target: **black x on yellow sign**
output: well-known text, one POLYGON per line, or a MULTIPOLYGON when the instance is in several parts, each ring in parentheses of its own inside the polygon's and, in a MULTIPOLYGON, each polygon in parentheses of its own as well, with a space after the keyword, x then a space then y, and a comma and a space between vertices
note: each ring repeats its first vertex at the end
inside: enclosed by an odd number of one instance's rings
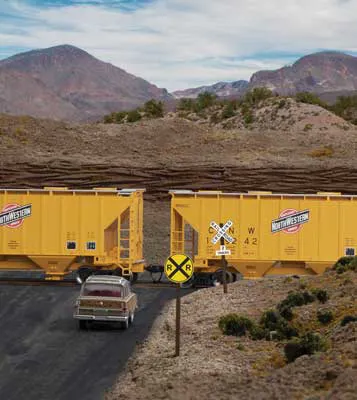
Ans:
POLYGON ((193 263, 191 259, 187 256, 183 254, 177 254, 171 256, 166 260, 164 268, 165 274, 167 278, 171 281, 175 283, 183 283, 187 281, 192 277, 193 273, 193 263))

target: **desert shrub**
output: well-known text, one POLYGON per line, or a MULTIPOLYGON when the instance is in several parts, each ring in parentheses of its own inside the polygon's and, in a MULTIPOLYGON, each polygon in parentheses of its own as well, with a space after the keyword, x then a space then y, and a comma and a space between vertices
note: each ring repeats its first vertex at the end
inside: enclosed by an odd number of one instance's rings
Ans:
POLYGON ((305 132, 306 132, 312 129, 313 128, 313 124, 306 124, 303 130, 305 132))
POLYGON ((298 332, 294 328, 290 327, 286 320, 277 311, 273 310, 266 310, 262 315, 260 321, 260 326, 266 333, 264 337, 269 338, 269 332, 275 332, 274 338, 278 340, 289 339, 294 336, 298 336, 298 332))
POLYGON ((279 312, 282 317, 289 321, 293 318, 292 308, 302 306, 310 303, 314 301, 316 297, 314 294, 307 291, 299 292, 289 293, 287 297, 278 304, 277 308, 279 312))
POLYGON ((223 120, 224 119, 225 119, 233 117, 235 114, 236 106, 234 102, 229 102, 224 108, 221 115, 223 120))
POLYGON ((112 114, 105 115, 103 119, 104 123, 114 123, 115 117, 115 113, 110 113, 112 114))
POLYGON ((331 108, 331 110, 341 117, 354 124, 356 124, 357 120, 356 118, 357 112, 357 95, 352 95, 354 96, 339 96, 336 101, 334 105, 331 108))
POLYGON ((244 116, 244 122, 247 126, 248 125, 254 122, 254 117, 252 112, 251 111, 247 113, 244 116))
POLYGON ((226 335, 239 336, 243 336, 251 330, 254 324, 249 318, 232 313, 221 317, 219 321, 219 327, 224 334, 226 335))
POLYGON ((251 105, 255 105, 262 101, 274 96, 273 92, 267 88, 263 87, 257 87, 250 91, 246 92, 243 98, 243 102, 251 105))
POLYGON ((218 112, 213 113, 210 117, 210 123, 215 124, 219 123, 221 120, 221 118, 218 112))
POLYGON ((194 99, 187 98, 183 98, 179 100, 177 107, 178 110, 183 111, 193 111, 194 109, 195 102, 194 99))
POLYGON ((146 116, 150 118, 160 118, 164 116, 164 109, 163 102, 152 99, 146 102, 143 107, 143 110, 146 116))
POLYGON ((279 101, 278 105, 278 109, 280 109, 284 108, 287 103, 286 99, 283 99, 279 101))
POLYGON ((114 119, 116 123, 123 123, 127 115, 127 112, 126 111, 122 111, 120 112, 114 113, 114 119))
POLYGON ((327 343, 325 339, 320 335, 312 332, 309 332, 300 338, 295 338, 291 341, 286 344, 284 348, 284 352, 288 362, 292 362, 299 357, 303 355, 311 355, 317 352, 324 351, 327 349, 327 343))
POLYGON ((319 98, 316 94, 308 92, 300 92, 296 94, 295 98, 297 102, 303 103, 316 105, 320 106, 324 108, 328 108, 328 105, 319 98))
POLYGON ((208 92, 204 92, 199 94, 195 102, 194 106, 194 110, 197 112, 201 111, 214 105, 216 101, 217 97, 215 94, 208 92))
POLYGON ((331 157, 334 153, 334 151, 332 147, 330 146, 325 146, 321 148, 319 148, 314 150, 309 153, 309 156, 314 158, 331 157))
POLYGON ((339 274, 341 274, 348 271, 357 271, 357 256, 353 257, 347 256, 346 257, 342 257, 336 262, 332 268, 334 270, 339 274))
POLYGON ((293 314, 291 306, 287 305, 283 305, 278 308, 281 316, 288 321, 291 321, 293 318, 293 314))
POLYGON ((345 316, 342 320, 340 325, 343 326, 344 326, 352 322, 357 322, 357 314, 356 316, 349 315, 345 316))
POLYGON ((326 324, 330 323, 333 319, 333 313, 329 310, 319 310, 317 313, 317 317, 318 321, 322 324, 326 324))
POLYGON ((260 326, 259 326, 255 324, 254 323, 249 332, 250 333, 250 337, 254 340, 260 340, 267 339, 269 336, 269 331, 260 326))
POLYGON ((138 110, 132 110, 127 113, 127 122, 131 123, 134 122, 138 121, 142 118, 140 112, 139 114, 138 110))
POLYGON ((322 289, 312 289, 312 294, 322 303, 326 303, 329 298, 329 296, 326 290, 322 289))

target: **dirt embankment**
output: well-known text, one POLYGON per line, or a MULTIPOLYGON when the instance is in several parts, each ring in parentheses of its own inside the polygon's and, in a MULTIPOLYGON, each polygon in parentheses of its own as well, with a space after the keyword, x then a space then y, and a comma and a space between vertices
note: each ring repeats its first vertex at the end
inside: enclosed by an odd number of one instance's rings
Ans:
MULTIPOLYGON (((3 187, 14 187, 69 186, 75 188, 89 188, 101 186, 122 187, 146 187, 149 198, 166 198, 168 189, 217 189, 229 191, 268 190, 283 192, 313 192, 324 190, 357 193, 357 170, 356 166, 357 130, 347 122, 343 123, 326 111, 310 105, 290 106, 288 117, 271 119, 272 106, 256 110, 262 113, 260 125, 256 122, 253 128, 241 128, 231 120, 232 129, 223 129, 220 125, 214 126, 169 116, 162 119, 141 121, 133 124, 115 125, 111 124, 73 125, 47 120, 38 120, 28 117, 18 117, 0 116, 0 177, 3 187)), ((279 115, 285 111, 279 109, 275 112, 279 115)))
POLYGON ((170 304, 157 320, 147 341, 139 347, 136 354, 129 363, 126 372, 118 378, 118 383, 107 396, 107 400, 162 399, 182 400, 215 399, 264 399, 269 400, 304 399, 355 400, 357 391, 357 321, 341 326, 341 319, 348 314, 357 315, 357 273, 349 272, 339 275, 331 271, 318 277, 264 279, 259 281, 242 281, 229 285, 229 294, 223 295, 221 287, 201 290, 185 297, 182 302, 181 356, 174 358, 175 322, 174 303, 170 304), (305 355, 288 364, 284 356, 284 341, 253 340, 247 337, 224 336, 218 327, 218 320, 222 315, 234 312, 258 321, 263 311, 276 306, 289 292, 303 290, 315 288, 327 289, 329 299, 324 305, 316 301, 308 305, 294 308, 294 318, 292 322, 302 333, 310 331, 319 332, 328 342, 328 350, 311 356, 305 355), (333 321, 325 325, 319 322, 316 315, 319 310, 333 312, 333 321))

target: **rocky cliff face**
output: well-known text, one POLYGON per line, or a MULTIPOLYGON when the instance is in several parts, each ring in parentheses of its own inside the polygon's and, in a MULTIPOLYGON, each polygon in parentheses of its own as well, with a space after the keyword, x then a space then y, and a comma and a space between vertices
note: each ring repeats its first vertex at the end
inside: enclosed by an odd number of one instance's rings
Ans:
POLYGON ((292 66, 284 67, 274 71, 260 71, 252 75, 249 85, 250 88, 257 87, 266 87, 283 95, 290 94, 297 92, 306 91, 318 93, 340 91, 350 91, 357 90, 357 58, 346 54, 335 52, 322 52, 309 55, 301 58, 295 62, 292 66))
POLYGON ((150 83, 108 63, 104 63, 82 50, 73 46, 64 45, 42 50, 36 50, 16 55, 0 62, 0 79, 2 83, 0 95, 0 112, 4 112, 62 119, 70 119, 85 120, 98 118, 109 112, 133 108, 152 98, 159 99, 171 98, 166 89, 161 89, 150 83), (21 92, 28 94, 25 99, 21 96, 21 92), (20 77, 18 82, 14 76, 20 77))
POLYGON ((225 97, 238 96, 242 95, 247 88, 248 84, 248 81, 242 80, 232 82, 219 82, 213 85, 204 86, 178 91, 172 92, 176 99, 185 98, 196 98, 200 93, 207 92, 213 93, 220 97, 225 97))

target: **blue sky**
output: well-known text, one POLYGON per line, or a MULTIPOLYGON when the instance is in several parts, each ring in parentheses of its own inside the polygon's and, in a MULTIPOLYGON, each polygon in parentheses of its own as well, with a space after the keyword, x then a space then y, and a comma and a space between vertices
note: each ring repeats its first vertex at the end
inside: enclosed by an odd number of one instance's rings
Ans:
POLYGON ((299 56, 326 49, 342 51, 357 55, 357 0, 351 0, 148 0, 0 0, 0 60, 18 52, 64 44, 71 44, 82 48, 98 58, 118 66, 159 86, 174 90, 214 83, 220 81, 231 81, 250 78, 251 74, 261 69, 274 69, 293 63, 299 56))

